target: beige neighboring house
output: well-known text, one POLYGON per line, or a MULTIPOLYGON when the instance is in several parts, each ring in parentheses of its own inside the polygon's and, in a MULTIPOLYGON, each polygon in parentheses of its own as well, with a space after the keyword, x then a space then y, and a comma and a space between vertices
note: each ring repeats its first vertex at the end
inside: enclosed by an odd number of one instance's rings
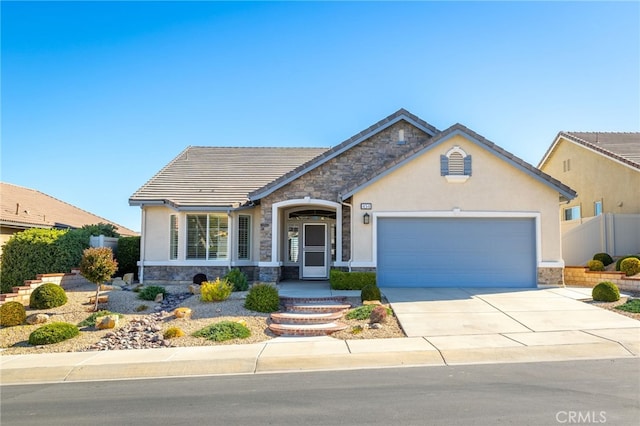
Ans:
POLYGON ((375 271, 380 287, 534 287, 539 283, 561 283, 563 271, 558 204, 574 198, 575 191, 459 123, 441 131, 403 108, 331 148, 247 148, 189 146, 130 197, 129 203, 142 209, 140 280, 145 282, 164 281, 190 282, 195 274, 204 273, 211 279, 224 274, 231 267, 241 268, 251 280, 278 282, 283 279, 327 280, 331 268, 358 271, 375 271))
POLYGON ((561 181, 577 191, 577 197, 561 207, 562 220, 567 221, 596 216, 603 213, 632 214, 640 214, 640 133, 592 132, 560 132, 537 167, 541 170, 561 181))
POLYGON ((10 239, 13 234, 32 228, 76 229, 86 225, 105 223, 114 225, 118 233, 123 236, 130 236, 139 235, 137 232, 101 217, 93 214, 53 197, 36 190, 0 181, 0 203, 1 207, 0 218, 0 255, 2 246, 10 239))
POLYGON ((560 132, 547 151, 538 165, 539 169, 568 185, 577 191, 577 196, 565 204, 561 204, 560 213, 563 235, 563 249, 568 265, 582 265, 596 252, 605 251, 614 256, 640 252, 640 132, 560 132))

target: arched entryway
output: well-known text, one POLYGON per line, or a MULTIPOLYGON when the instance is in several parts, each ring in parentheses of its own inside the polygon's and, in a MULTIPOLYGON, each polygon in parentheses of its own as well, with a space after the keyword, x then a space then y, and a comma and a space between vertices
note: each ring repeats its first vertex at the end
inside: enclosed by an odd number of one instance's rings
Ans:
POLYGON ((277 254, 277 259, 284 269, 283 278, 294 278, 308 280, 321 280, 328 279, 330 269, 336 260, 341 258, 341 204, 323 200, 302 199, 304 200, 291 200, 274 205, 274 223, 278 223, 277 230, 274 234, 274 242, 273 253, 277 254))

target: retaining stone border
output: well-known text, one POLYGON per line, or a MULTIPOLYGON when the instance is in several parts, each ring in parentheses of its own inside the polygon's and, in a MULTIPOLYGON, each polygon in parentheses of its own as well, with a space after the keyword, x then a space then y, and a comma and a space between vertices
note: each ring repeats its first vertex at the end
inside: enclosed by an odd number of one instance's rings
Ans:
POLYGON ((564 274, 565 284, 570 285, 582 286, 594 288, 599 283, 605 281, 609 281, 617 285, 621 291, 625 291, 640 292, 640 276, 626 277, 623 272, 611 271, 589 271, 588 267, 578 266, 566 266, 564 274))
POLYGON ((0 305, 12 301, 16 301, 28 307, 30 300, 30 296, 34 289, 45 283, 54 283, 66 289, 74 287, 88 283, 88 282, 80 273, 79 269, 72 269, 70 273, 62 273, 40 274, 37 275, 35 280, 25 280, 23 286, 17 286, 12 288, 12 293, 0 294, 0 305))

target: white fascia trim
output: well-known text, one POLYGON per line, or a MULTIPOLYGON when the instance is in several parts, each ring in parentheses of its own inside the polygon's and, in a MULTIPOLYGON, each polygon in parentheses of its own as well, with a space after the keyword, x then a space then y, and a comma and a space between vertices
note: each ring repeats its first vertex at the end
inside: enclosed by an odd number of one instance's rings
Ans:
MULTIPOLYGON (((450 217, 459 218, 532 218, 535 222, 536 248, 536 264, 540 265, 542 257, 541 250, 541 214, 538 212, 516 212, 494 211, 462 211, 457 208, 452 211, 424 211, 402 212, 373 212, 373 219, 372 223, 373 241, 372 254, 374 266, 377 266, 377 222, 378 218, 394 217, 401 218, 407 217, 412 218, 452 218, 450 217)), ((355 262, 351 262, 353 267, 355 262)))
POLYGON ((329 207, 336 210, 336 258, 342 258, 342 203, 319 199, 314 199, 306 196, 305 198, 288 200, 277 202, 272 204, 272 211, 271 224, 272 226, 271 241, 272 248, 271 253, 271 263, 277 262, 282 264, 279 258, 280 225, 279 216, 279 209, 288 207, 310 205, 329 207))
POLYGON ((468 175, 446 175, 444 176, 448 183, 464 183, 471 177, 468 175))

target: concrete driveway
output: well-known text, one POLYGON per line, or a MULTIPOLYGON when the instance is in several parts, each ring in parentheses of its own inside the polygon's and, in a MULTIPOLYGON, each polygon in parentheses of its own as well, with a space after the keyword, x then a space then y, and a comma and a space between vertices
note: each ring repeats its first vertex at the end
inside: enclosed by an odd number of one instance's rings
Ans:
POLYGON ((407 337, 423 337, 440 349, 459 349, 483 347, 502 347, 601 343, 608 340, 620 342, 637 353, 640 349, 640 321, 582 302, 591 298, 591 288, 492 289, 488 288, 382 288, 382 292, 390 303, 407 337))

